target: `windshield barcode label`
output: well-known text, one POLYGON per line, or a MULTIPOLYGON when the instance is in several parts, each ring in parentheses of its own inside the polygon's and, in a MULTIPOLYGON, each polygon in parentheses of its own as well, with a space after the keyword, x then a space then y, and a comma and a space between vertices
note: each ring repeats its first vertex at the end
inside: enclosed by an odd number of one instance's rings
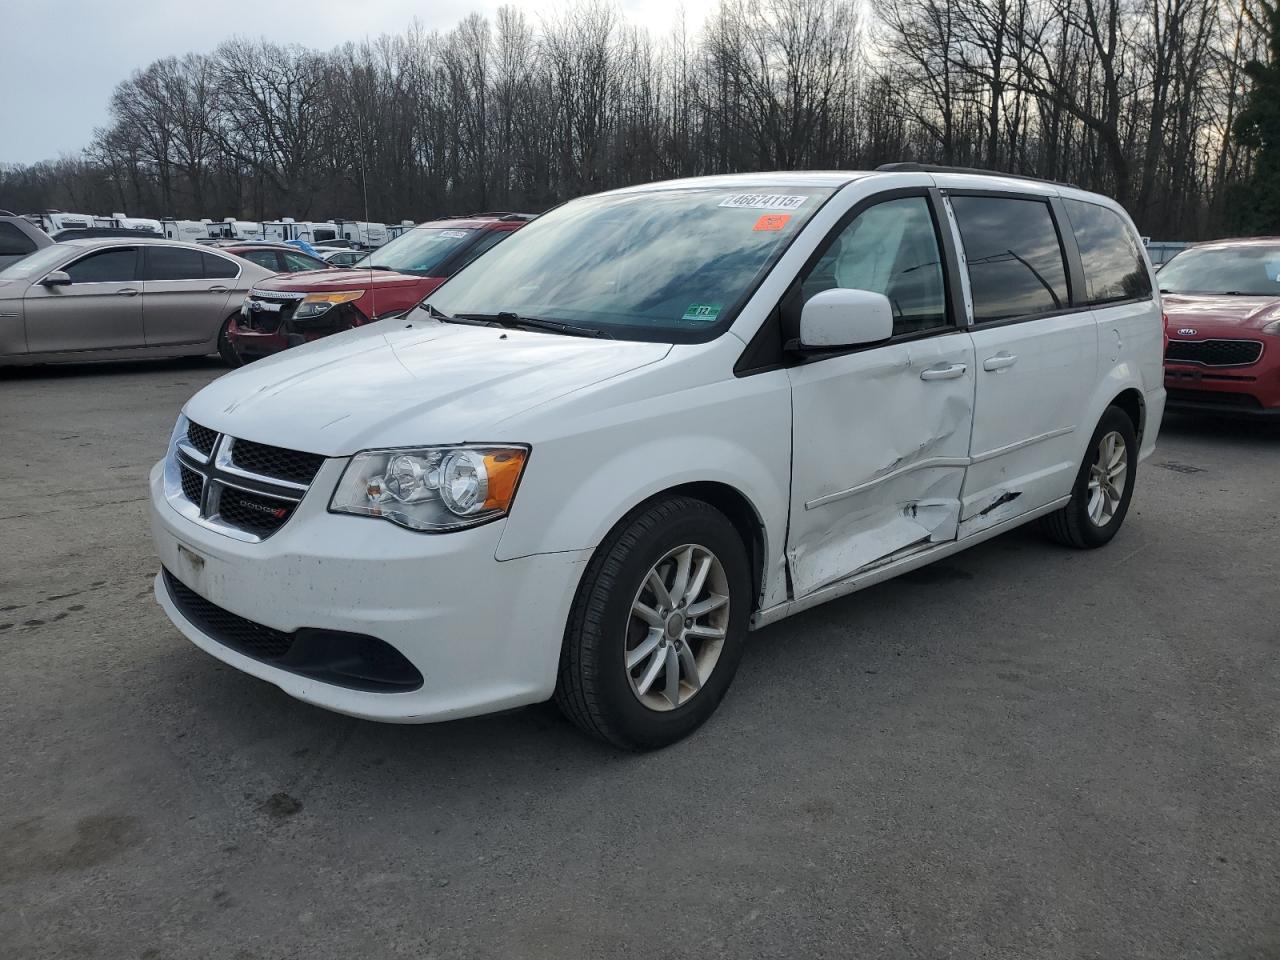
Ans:
POLYGON ((731 208, 750 209, 791 210, 799 208, 806 200, 806 196, 786 195, 741 194, 727 197, 718 206, 731 208))

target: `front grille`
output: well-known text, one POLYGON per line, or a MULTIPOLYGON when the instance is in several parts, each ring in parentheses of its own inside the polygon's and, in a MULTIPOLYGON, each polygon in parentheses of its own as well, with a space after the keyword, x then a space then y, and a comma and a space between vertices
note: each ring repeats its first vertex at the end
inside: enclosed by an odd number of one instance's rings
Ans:
POLYGON ((421 688, 423 675, 399 650, 377 637, 327 629, 303 628, 291 633, 274 629, 233 613, 204 598, 181 582, 166 568, 162 568, 162 576, 169 597, 184 618, 211 639, 245 656, 303 676, 352 689, 374 692, 405 692, 421 688))
POLYGON ((232 446, 231 461, 238 468, 273 478, 306 485, 311 483, 323 462, 323 456, 286 449, 244 440, 235 440, 232 446))
POLYGON ((184 436, 172 445, 164 470, 166 498, 180 514, 233 538, 255 542, 272 535, 290 519, 323 464, 324 456, 235 438, 189 422, 184 436))
POLYGON ((179 464, 181 489, 185 497, 194 504, 200 505, 203 482, 201 475, 183 464, 179 464))
POLYGON ((211 454, 217 436, 216 432, 192 422, 188 422, 187 431, 187 439, 191 445, 207 457, 211 454))
POLYGON ((1248 394, 1222 391, 1200 390, 1167 389, 1167 402, 1171 404, 1186 403, 1211 404, 1229 407, 1260 409, 1262 403, 1255 397, 1248 394))
POLYGON ((293 634, 282 632, 239 616, 216 605, 193 592, 166 569, 163 572, 166 585, 175 604, 185 617, 204 632, 225 645, 256 659, 271 660, 280 658, 289 652, 294 640, 293 634))
POLYGON ((273 533, 286 523, 297 504, 224 486, 219 493, 218 516, 225 524, 263 536, 273 533))
POLYGON ((1262 345, 1259 341, 1224 339, 1210 339, 1199 341, 1188 341, 1170 340, 1165 358, 1170 361, 1201 364, 1208 366, 1239 366, 1252 364, 1258 360, 1262 351, 1262 345))

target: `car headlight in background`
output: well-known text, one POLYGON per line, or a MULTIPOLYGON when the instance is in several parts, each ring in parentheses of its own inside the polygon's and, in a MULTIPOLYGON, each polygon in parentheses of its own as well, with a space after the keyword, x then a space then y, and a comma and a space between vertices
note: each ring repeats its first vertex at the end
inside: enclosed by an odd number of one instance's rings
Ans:
POLYGON ((464 445, 458 446, 364 451, 355 455, 345 469, 329 505, 330 511, 384 519, 406 528, 426 532, 444 532, 472 526, 507 515, 529 454, 529 447, 509 445, 464 445))
POLYGON ((293 320, 305 320, 318 318, 326 313, 335 306, 357 300, 365 294, 364 289, 329 293, 311 293, 306 295, 297 307, 293 316, 293 320))

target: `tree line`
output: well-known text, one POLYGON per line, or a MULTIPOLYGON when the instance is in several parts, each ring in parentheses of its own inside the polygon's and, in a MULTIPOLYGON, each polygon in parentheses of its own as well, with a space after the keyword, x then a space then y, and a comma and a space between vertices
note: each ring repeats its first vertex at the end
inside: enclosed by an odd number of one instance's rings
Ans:
POLYGON ((238 38, 208 53, 158 59, 118 85, 111 95, 109 120, 80 156, 0 169, 0 206, 30 211, 52 208, 161 217, 419 219, 482 210, 540 211, 566 198, 616 186, 674 177, 768 169, 858 169, 903 160, 983 167, 1065 181, 1112 195, 1128 207, 1144 233, 1166 238, 1197 238, 1246 229, 1280 228, 1256 197, 1277 168, 1275 120, 1276 0, 870 0, 725 0, 698 32, 680 25, 665 36, 627 24, 613 6, 588 0, 538 22, 510 6, 489 19, 474 13, 443 33, 421 27, 326 51, 238 38))

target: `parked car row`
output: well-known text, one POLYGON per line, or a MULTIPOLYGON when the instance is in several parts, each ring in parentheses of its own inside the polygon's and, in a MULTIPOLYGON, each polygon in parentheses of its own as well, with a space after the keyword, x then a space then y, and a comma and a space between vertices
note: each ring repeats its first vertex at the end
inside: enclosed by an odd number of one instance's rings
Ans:
MULTIPOLYGON (((528 215, 497 214, 484 217, 429 222, 370 253, 360 253, 355 266, 342 269, 289 245, 242 241, 197 244, 138 237, 93 238, 53 244, 44 236, 40 250, 24 252, 0 273, 0 365, 207 354, 215 351, 231 366, 409 309, 453 273, 531 219, 528 215)), ((44 235, 24 221, 10 225, 0 220, 0 250, 6 249, 6 225, 32 246, 44 235)))

